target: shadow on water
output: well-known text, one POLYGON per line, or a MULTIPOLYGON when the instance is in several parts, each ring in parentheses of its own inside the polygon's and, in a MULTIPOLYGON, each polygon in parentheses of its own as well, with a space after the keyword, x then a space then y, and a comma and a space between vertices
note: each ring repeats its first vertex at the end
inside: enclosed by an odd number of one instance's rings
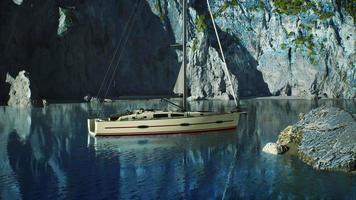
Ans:
MULTIPOLYGON (((234 131, 204 134, 150 136, 138 137, 107 137, 94 139, 88 146, 86 119, 97 114, 99 109, 104 114, 123 112, 127 109, 144 108, 168 108, 167 104, 155 100, 145 101, 121 101, 110 104, 55 104, 45 108, 19 109, 0 106, 0 199, 37 199, 41 198, 56 199, 101 199, 105 198, 128 199, 187 199, 246 198, 250 199, 279 198, 355 198, 356 182, 353 176, 348 174, 315 171, 294 157, 284 156, 273 156, 262 153, 261 148, 268 142, 275 141, 280 131, 290 124, 297 122, 299 113, 308 111, 317 106, 313 101, 301 100, 252 99, 241 102, 248 112, 241 116, 238 129, 234 131)), ((190 104, 192 110, 208 110, 225 111, 234 107, 233 102, 209 101, 197 101, 190 104)), ((355 113, 355 103, 351 101, 326 101, 320 101, 318 105, 338 106, 355 113)))

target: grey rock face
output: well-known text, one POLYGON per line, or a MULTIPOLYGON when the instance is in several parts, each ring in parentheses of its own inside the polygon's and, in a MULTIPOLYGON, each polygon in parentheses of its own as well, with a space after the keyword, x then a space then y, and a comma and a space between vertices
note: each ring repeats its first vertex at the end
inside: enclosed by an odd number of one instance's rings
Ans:
MULTIPOLYGON (((4 82, 7 71, 12 75, 21 70, 16 66, 27 66, 26 70, 31 73, 31 84, 36 86, 36 97, 51 99, 80 99, 87 94, 97 94, 114 54, 117 44, 121 43, 118 53, 122 55, 114 57, 110 75, 103 84, 105 89, 99 96, 104 97, 108 87, 107 97, 113 97, 123 95, 154 95, 171 93, 179 70, 179 55, 169 45, 181 42, 182 25, 180 0, 145 0, 138 5, 136 0, 110 1, 104 4, 95 0, 83 1, 50 1, 44 4, 35 0, 28 0, 20 6, 14 6, 12 1, 4 1, 0 3, 0 13, 6 13, 0 23, 0 82, 4 82), (132 12, 137 14, 132 19, 132 29, 125 46, 126 30, 132 12)), ((216 0, 211 3, 229 69, 239 82, 238 88, 240 96, 253 96, 284 95, 307 97, 318 96, 336 98, 356 98, 355 35, 354 20, 339 1, 325 0, 313 0, 309 2, 316 6, 314 10, 309 8, 295 13, 281 13, 271 0, 231 1, 216 0)), ((211 48, 218 52, 217 45, 205 1, 195 0, 189 2, 189 39, 192 44, 199 40, 199 32, 207 34, 207 42, 201 43, 207 47, 197 49, 209 53, 211 48)), ((0 84, 0 100, 7 101, 7 87, 0 84)), ((207 94, 201 93, 205 97, 220 96, 215 93, 207 94)), ((220 93, 225 93, 224 86, 220 84, 220 93)))
POLYGON ((303 119, 294 125, 286 128, 279 136, 277 144, 281 145, 285 145, 295 150, 295 152, 301 160, 317 169, 324 170, 334 170, 351 172, 356 170, 356 122, 352 115, 340 109, 334 107, 328 108, 322 106, 307 113, 303 119))
POLYGON ((59 7, 59 18, 57 34, 60 36, 63 36, 69 29, 71 25, 72 27, 73 21, 73 14, 71 10, 72 9, 68 9, 59 7))
MULTIPOLYGON (((187 68, 188 74, 188 85, 190 89, 190 99, 198 99, 211 98, 229 100, 229 95, 232 96, 232 92, 230 84, 228 78, 224 69, 224 64, 218 53, 216 49, 207 45, 208 39, 206 33, 202 32, 197 34, 197 37, 189 44, 188 53, 188 64, 187 68)), ((232 82, 232 87, 235 93, 238 94, 238 83, 236 77, 232 74, 230 74, 232 82)))
POLYGON ((7 74, 6 79, 6 83, 8 83, 11 85, 10 88, 8 104, 10 106, 15 106, 21 107, 30 106, 31 104, 31 97, 30 82, 29 78, 25 75, 27 73, 24 71, 20 71, 17 77, 15 78, 11 77, 11 75, 7 74))
POLYGON ((282 13, 277 11, 278 7, 271 1, 240 1, 236 4, 227 4, 223 1, 211 1, 217 17, 216 21, 219 27, 230 35, 239 39, 243 45, 258 63, 258 70, 262 72, 264 81, 268 84, 268 88, 273 95, 294 96, 306 97, 315 95, 319 96, 351 98, 356 98, 355 35, 355 28, 353 19, 342 5, 330 0, 325 1, 313 0, 309 3, 315 7, 313 8, 303 5, 306 11, 298 10, 294 13, 282 13))
MULTIPOLYGON (((224 70, 224 64, 216 48, 211 45, 209 41, 210 35, 207 30, 197 30, 196 22, 198 17, 195 9, 190 6, 188 16, 188 53, 187 58, 188 62, 187 69, 187 73, 189 93, 191 100, 202 99, 221 99, 228 100, 232 92, 229 82, 224 70)), ((171 30, 174 34, 175 40, 178 44, 182 42, 182 8, 179 1, 167 1, 148 1, 153 13, 159 16, 165 29, 171 30)), ((238 83, 234 74, 231 74, 233 89, 237 95, 238 93, 238 83)), ((176 51, 180 62, 182 61, 182 51, 176 51)))
MULTIPOLYGON (((219 33, 228 67, 231 74, 235 77, 233 81, 234 89, 242 96, 265 96, 270 94, 267 85, 263 80, 262 75, 257 69, 257 62, 240 42, 235 37, 225 33, 219 29, 219 33)), ((211 63, 218 66, 215 68, 222 68, 222 64, 216 63, 215 58, 221 57, 217 44, 216 38, 207 8, 203 9, 198 9, 199 5, 206 5, 205 1, 201 2, 191 1, 188 15, 188 37, 191 48, 196 56, 189 55, 190 64, 198 65, 201 71, 192 71, 194 76, 201 72, 209 74, 209 70, 217 70, 204 66, 205 63, 211 63), (204 41, 202 41, 202 33, 204 36, 204 41)), ((181 43, 182 28, 181 7, 179 1, 163 0, 158 1, 148 0, 150 6, 153 12, 160 17, 164 26, 167 30, 171 30, 174 34, 176 43, 181 43)), ((202 78, 200 84, 198 78, 203 76, 199 75, 198 76, 191 84, 192 98, 222 98, 226 99, 228 95, 223 94, 229 91, 223 84, 216 83, 217 78, 202 78), (195 91, 195 86, 200 85, 198 88, 204 87, 207 82, 209 84, 199 91, 195 91), (217 92, 212 92, 211 87, 215 88, 217 92), (215 86, 209 83, 211 79, 211 83, 218 84, 215 86)), ((219 79, 225 79, 223 76, 219 79)))

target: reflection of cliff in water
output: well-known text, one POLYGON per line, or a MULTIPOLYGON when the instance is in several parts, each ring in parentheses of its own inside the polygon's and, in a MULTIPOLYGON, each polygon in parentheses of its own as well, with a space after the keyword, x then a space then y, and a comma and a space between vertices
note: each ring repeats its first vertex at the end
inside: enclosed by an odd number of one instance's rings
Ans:
MULTIPOLYGON (((193 197, 189 195, 190 191, 199 188, 205 187, 205 191, 209 193, 213 191, 217 192, 221 191, 220 187, 225 183, 230 164, 234 162, 236 135, 234 130, 232 132, 190 135, 153 136, 110 138, 97 138, 93 147, 95 150, 98 163, 105 163, 109 162, 116 170, 118 175, 115 177, 106 177, 113 182, 120 183, 116 191, 119 197, 123 199, 141 198, 156 199, 160 198, 167 199, 178 197, 192 199, 193 197), (212 181, 218 184, 208 184, 212 181), (184 194, 189 196, 182 196, 184 194)), ((204 194, 196 194, 199 196, 204 196, 204 194)))
POLYGON ((13 169, 10 164, 7 147, 10 135, 16 134, 20 142, 25 141, 30 133, 31 121, 31 109, 20 109, 8 107, 0 107, 0 177, 6 177, 5 181, 2 180, 2 184, 0 184, 0 199, 20 199, 21 197, 20 189, 18 186, 18 182, 14 175, 15 173, 13 169))
MULTIPOLYGON (((162 136, 154 138, 139 138, 137 145, 131 148, 125 143, 131 143, 124 139, 123 143, 116 139, 97 140, 96 149, 87 148, 86 121, 88 114, 95 114, 97 108, 103 105, 87 104, 74 104, 72 105, 52 105, 47 108, 34 108, 26 114, 33 123, 28 124, 28 128, 16 129, 11 128, 17 126, 4 119, 5 129, 1 131, 8 136, 4 140, 3 160, 8 160, 8 168, 9 174, 14 173, 18 183, 20 192, 24 197, 41 197, 58 198, 71 197, 71 193, 67 188, 74 184, 80 189, 83 185, 83 194, 90 196, 105 195, 116 193, 117 197, 134 195, 126 191, 148 178, 157 179, 157 190, 151 192, 152 197, 157 197, 167 190, 163 187, 178 187, 176 191, 184 192, 184 187, 175 182, 178 178, 181 183, 189 182, 193 185, 203 181, 204 175, 200 176, 195 173, 215 173, 219 177, 219 169, 227 166, 231 161, 222 158, 228 154, 233 160, 233 152, 235 148, 233 144, 236 138, 234 133, 224 134, 211 134, 203 138, 199 135, 181 136, 162 136), (85 189, 89 185, 97 185, 101 186, 89 191, 85 189), (116 189, 118 182, 126 184, 116 189), (214 164, 218 159, 222 159, 219 165, 214 164), (119 151, 122 147, 126 148, 123 153, 119 151), (191 181, 192 176, 197 176, 195 181, 191 181), (190 181, 185 179, 184 176, 189 176, 190 181), (83 178, 87 179, 86 183, 82 183, 83 178), (114 143, 119 141, 119 147, 114 143), (154 142, 158 139, 159 143, 154 142)), ((112 113, 115 109, 122 112, 128 109, 137 109, 143 107, 158 107, 161 102, 149 103, 125 102, 120 105, 106 105, 102 111, 112 113)), ((4 116, 16 116, 10 109, 4 108, 4 116)), ((23 125, 28 119, 17 118, 12 121, 23 125)), ((147 182, 147 191, 151 191, 151 183, 147 182)), ((82 191, 71 191, 75 194, 82 191)))
MULTIPOLYGON (((62 197, 66 197, 68 184, 77 180, 71 180, 71 176, 73 172, 73 168, 77 168, 80 163, 76 162, 78 157, 84 158, 90 156, 87 151, 86 146, 86 121, 88 115, 105 114, 105 112, 112 113, 116 111, 123 112, 126 107, 131 108, 137 106, 137 108, 148 106, 157 107, 159 103, 147 101, 135 104, 137 102, 127 103, 121 109, 119 105, 105 106, 101 104, 65 104, 51 105, 46 108, 33 108, 29 109, 4 107, 0 110, 1 130, 0 164, 1 168, 0 175, 10 177, 9 184, 5 184, 5 186, 15 183, 19 188, 0 187, 1 197, 15 197, 19 195, 19 189, 24 196, 33 197, 37 195, 39 196, 58 195, 62 197), (100 113, 96 112, 100 109, 100 113)), ((90 158, 87 164, 89 167, 90 158)))
MULTIPOLYGON (((247 114, 241 115, 238 130, 230 132, 192 135, 177 135, 111 138, 99 138, 88 147, 86 119, 91 116, 104 115, 140 108, 169 108, 166 103, 159 101, 141 101, 122 101, 110 104, 65 104, 51 105, 46 108, 18 109, 7 107, 0 107, 0 175, 2 183, 0 187, 0 199, 11 199, 46 197, 50 199, 59 198, 88 198, 92 197, 103 198, 182 198, 186 199, 231 197, 254 198, 272 195, 274 197, 281 195, 287 198, 298 191, 302 194, 312 194, 313 190, 306 190, 301 187, 288 188, 279 184, 287 182, 291 184, 305 181, 304 176, 296 176, 305 165, 296 159, 285 157, 271 157, 260 152, 264 144, 276 139, 280 130, 297 121, 299 112, 306 112, 317 105, 313 102, 302 100, 249 100, 241 103, 247 108, 247 114), (256 191, 256 185, 260 185, 260 191, 256 191), (287 181, 282 178, 288 176, 287 181)), ((226 111, 233 107, 233 102, 227 104, 221 101, 202 101, 190 103, 192 110, 205 110, 226 111)), ((320 105, 335 105, 354 112, 355 107, 352 102, 321 101, 320 105)), ((306 171, 314 176, 314 172, 306 171)))

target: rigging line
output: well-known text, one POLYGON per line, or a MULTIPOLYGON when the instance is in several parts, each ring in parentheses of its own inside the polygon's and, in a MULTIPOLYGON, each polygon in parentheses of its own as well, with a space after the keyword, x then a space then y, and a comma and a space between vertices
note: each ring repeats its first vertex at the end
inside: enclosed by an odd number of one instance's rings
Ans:
POLYGON ((236 150, 233 157, 234 160, 231 162, 230 167, 230 168, 227 179, 224 190, 223 194, 222 199, 223 200, 225 199, 228 187, 228 185, 230 182, 232 177, 231 177, 233 170, 235 166, 238 149, 236 149, 236 150))
POLYGON ((99 97, 101 91, 106 82, 106 80, 109 74, 109 72, 111 69, 113 63, 117 54, 117 52, 120 46, 121 46, 122 40, 124 38, 126 31, 127 33, 127 29, 129 26, 131 20, 132 22, 133 17, 134 17, 136 12, 135 12, 139 2, 141 1, 139 0, 137 0, 134 8, 129 17, 129 19, 124 28, 122 32, 122 35, 116 46, 115 50, 109 65, 108 69, 107 69, 104 77, 97 94, 97 97, 99 97))
MULTIPOLYGON (((106 91, 104 97, 105 98, 106 98, 109 91, 112 83, 115 77, 116 72, 120 63, 121 58, 124 51, 124 47, 125 47, 128 40, 130 36, 131 35, 129 35, 132 30, 134 23, 135 25, 134 20, 136 18, 132 18, 134 19, 130 22, 126 36, 122 45, 123 48, 121 48, 118 58, 117 63, 115 66, 114 70, 108 83, 108 88, 107 86, 106 91)), ((140 2, 137 6, 135 10, 136 10, 135 12, 140 9, 142 4, 140 3, 143 1, 139 0, 138 1, 140 2)))
POLYGON ((237 108, 238 108, 238 104, 236 96, 231 79, 230 74, 228 70, 227 65, 226 63, 224 54, 222 48, 220 40, 216 27, 214 19, 209 2, 209 0, 207 0, 208 9, 212 20, 212 22, 217 39, 220 51, 224 64, 225 72, 227 76, 230 83, 232 95, 233 96, 236 107, 237 108))
MULTIPOLYGON (((106 98, 111 85, 115 76, 117 70, 120 63, 120 60, 122 55, 124 51, 124 48, 122 48, 119 54, 118 60, 113 72, 110 79, 109 84, 106 90, 106 92, 104 98, 106 98)), ((134 24, 134 20, 137 15, 136 14, 132 21, 133 23, 131 23, 128 30, 128 34, 127 34, 125 39, 123 43, 123 47, 125 47, 128 40, 130 36, 130 31, 131 33, 134 24)), ((142 0, 138 0, 139 2, 139 3, 136 8, 136 11, 141 10, 140 9, 143 4, 142 3, 141 4, 142 0)), ((136 13, 138 12, 134 12, 136 13)))

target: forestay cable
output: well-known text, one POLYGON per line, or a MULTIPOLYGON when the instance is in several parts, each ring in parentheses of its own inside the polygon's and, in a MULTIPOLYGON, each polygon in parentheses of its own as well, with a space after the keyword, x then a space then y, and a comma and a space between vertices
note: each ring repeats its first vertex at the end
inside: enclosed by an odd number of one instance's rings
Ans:
MULTIPOLYGON (((100 87, 96 96, 97 97, 99 98, 100 93, 104 86, 107 81, 107 78, 112 67, 116 56, 118 51, 121 46, 121 44, 123 40, 127 34, 126 34, 129 27, 135 15, 140 2, 141 2, 141 0, 137 0, 135 6, 130 15, 128 21, 125 26, 122 32, 122 36, 120 38, 119 42, 118 42, 114 51, 114 53, 110 62, 108 69, 107 69, 104 77, 102 82, 101 83, 100 87)), ((106 98, 106 95, 105 96, 106 98)))
MULTIPOLYGON (((118 60, 110 79, 109 84, 106 90, 104 98, 106 98, 111 85, 115 77, 115 74, 118 67, 119 66, 121 57, 124 51, 124 47, 125 47, 128 40, 130 36, 130 31, 131 33, 134 23, 134 22, 136 15, 134 15, 134 17, 130 24, 129 25, 128 32, 125 39, 123 43, 123 48, 121 48, 121 50, 119 54, 118 60)), ((135 10, 134 13, 139 13, 136 11, 140 10, 142 4, 142 0, 138 0, 138 5, 137 5, 135 10)))
POLYGON ((238 108, 238 102, 236 96, 231 79, 230 74, 228 70, 224 55, 221 44, 218 33, 216 27, 214 19, 209 2, 209 0, 207 0, 208 9, 212 20, 212 22, 217 39, 221 55, 222 55, 222 60, 223 58, 225 72, 227 76, 230 83, 232 96, 233 96, 236 107, 238 108))

